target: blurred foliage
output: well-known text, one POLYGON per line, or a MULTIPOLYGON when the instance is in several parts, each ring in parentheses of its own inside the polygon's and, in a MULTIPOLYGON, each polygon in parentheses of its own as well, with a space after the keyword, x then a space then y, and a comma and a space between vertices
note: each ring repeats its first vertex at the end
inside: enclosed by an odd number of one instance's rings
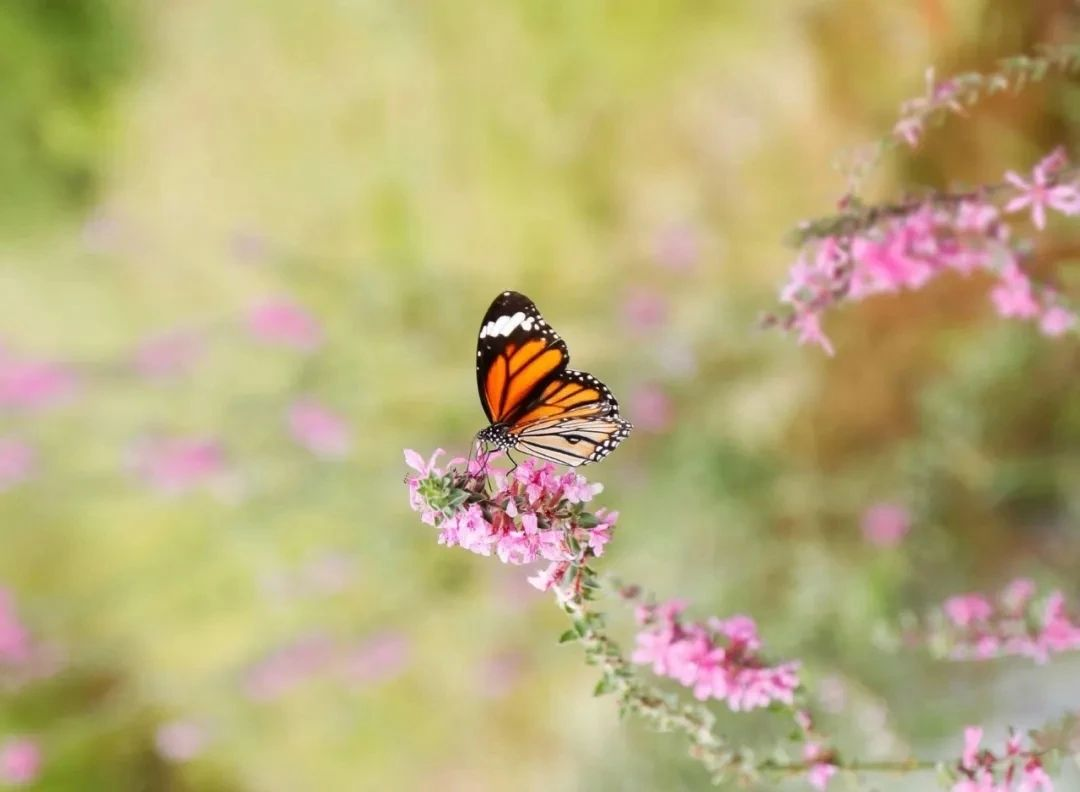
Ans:
POLYGON ((123 0, 9 0, 0 15, 0 142, 0 180, 9 199, 0 203, 0 224, 10 231, 56 219, 66 211, 86 208, 101 187, 102 169, 109 157, 115 124, 113 114, 117 94, 132 73, 136 46, 136 26, 133 3, 123 0))
MULTIPOLYGON (((1036 725, 1075 701, 1075 661, 1053 674, 1017 664, 970 668, 884 654, 873 640, 876 624, 956 591, 990 587, 1023 572, 1075 595, 1080 511, 1080 352, 1074 338, 1052 343, 993 317, 982 282, 947 280, 924 292, 879 298, 832 317, 835 360, 753 329, 791 262, 779 240, 796 219, 829 211, 843 188, 835 153, 887 130, 901 99, 921 92, 925 67, 976 69, 1034 42, 1076 37, 1077 14, 1067 1, 924 0, 908 3, 665 4, 285 2, 16 2, 0 16, 0 176, 7 187, 0 244, 0 336, 6 349, 70 362, 83 382, 72 402, 44 414, 2 413, 0 430, 39 448, 38 476, 0 495, 0 575, 38 639, 64 647, 66 667, 57 677, 1 694, 0 733, 35 733, 46 755, 40 789, 621 789, 704 789, 703 777, 674 742, 619 722, 574 648, 556 646, 561 614, 521 583, 526 573, 441 547, 407 508, 400 448, 463 450, 482 421, 473 379, 473 334, 490 297, 505 287, 529 293, 572 347, 574 363, 604 378, 640 429, 590 476, 607 485, 599 502, 623 513, 604 569, 694 603, 695 615, 753 613, 777 655, 804 658, 811 683, 841 702, 826 723, 846 753, 953 755, 963 723, 1036 725), (251 697, 244 683, 267 658, 305 638, 356 648, 389 634, 407 647, 393 674, 358 684, 324 671, 274 699, 251 697), (154 431, 220 437, 234 478, 220 490, 164 497, 130 475, 130 447, 154 431), (289 293, 321 319, 327 344, 309 356, 252 342, 242 319, 253 299, 289 293), (349 417, 355 452, 343 462, 316 459, 288 439, 283 411, 310 393, 349 417), (128 361, 139 338, 178 326, 198 328, 208 349, 191 376, 163 384, 134 377, 128 361), (861 540, 859 515, 882 499, 906 503, 916 523, 902 548, 882 551, 861 540), (206 724, 210 743, 196 760, 170 764, 154 747, 157 728, 178 717, 206 724), (644 292, 663 301, 664 320, 644 329, 627 314, 630 297, 644 292), (343 559, 352 571, 337 589, 303 584, 324 558, 343 559), (644 429, 643 387, 660 389, 674 418, 644 429), (674 229, 691 234, 690 265, 670 266, 660 249, 674 229), (20 243, 26 226, 45 229, 32 250, 20 243), (57 211, 87 205, 83 224, 57 211)), ((891 159, 871 187, 880 196, 914 183, 995 179, 1007 168, 1026 169, 1050 144, 1080 140, 1080 97, 1075 79, 996 101, 933 133, 925 150, 891 159)), ((1076 225, 1061 225, 1039 250, 1048 276, 1076 261, 1076 225)), ((722 725, 750 742, 768 733, 761 718, 724 716, 722 725)), ((900 780, 888 788, 927 789, 927 779, 900 780)))

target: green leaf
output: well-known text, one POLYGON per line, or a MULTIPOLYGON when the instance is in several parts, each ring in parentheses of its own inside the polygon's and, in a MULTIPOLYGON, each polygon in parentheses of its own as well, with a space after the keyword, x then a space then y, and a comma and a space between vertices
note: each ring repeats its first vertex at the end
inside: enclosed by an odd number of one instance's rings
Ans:
POLYGON ((579 633, 573 629, 569 629, 562 633, 558 639, 558 643, 561 644, 576 641, 581 637, 579 633))
POLYGON ((614 692, 616 688, 613 681, 610 677, 606 676, 600 679, 594 689, 593 694, 595 696, 600 696, 614 692))

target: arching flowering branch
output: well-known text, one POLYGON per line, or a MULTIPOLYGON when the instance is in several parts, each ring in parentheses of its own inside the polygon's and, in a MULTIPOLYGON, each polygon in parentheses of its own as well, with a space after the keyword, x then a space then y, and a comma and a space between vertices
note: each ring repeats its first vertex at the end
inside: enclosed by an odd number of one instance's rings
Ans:
POLYGON ((958 661, 982 661, 1011 656, 1027 657, 1040 664, 1047 662, 1052 655, 1080 650, 1080 617, 1070 613, 1062 591, 1055 590, 1037 597, 1034 583, 1025 577, 1011 582, 992 599, 977 593, 957 595, 949 598, 938 608, 931 611, 920 621, 909 617, 900 637, 903 644, 909 646, 925 645, 936 656, 958 661))
POLYGON ((849 195, 856 195, 866 177, 889 152, 901 146, 917 147, 925 137, 927 129, 941 124, 951 115, 965 115, 968 108, 987 97, 1010 90, 1017 91, 1054 73, 1068 75, 1080 71, 1080 44, 1038 46, 1034 55, 1017 55, 1001 59, 994 70, 987 72, 966 72, 938 81, 933 69, 927 69, 924 94, 901 103, 899 118, 887 135, 857 150, 844 165, 849 181, 849 195))
POLYGON ((935 193, 896 204, 865 208, 854 204, 837 215, 802 223, 795 232, 795 241, 802 248, 779 297, 787 312, 766 316, 763 324, 797 332, 800 343, 816 343, 831 355, 834 349, 821 327, 824 313, 841 303, 862 300, 878 294, 920 289, 945 272, 967 276, 975 272, 987 273, 997 281, 989 296, 1000 316, 1036 321, 1043 334, 1055 337, 1078 327, 1077 314, 1055 288, 1035 283, 1025 268, 1029 245, 1013 229, 1012 213, 1029 213, 1035 229, 1044 229, 1048 211, 1071 217, 1080 214, 1080 170, 1069 167, 1065 150, 1060 148, 1039 161, 1028 178, 1009 171, 1001 183, 962 193, 935 193))
POLYGON ((690 755, 702 764, 714 782, 802 777, 816 789, 825 790, 836 774, 873 772, 904 773, 934 770, 957 792, 1050 789, 1041 764, 1046 750, 1025 749, 1013 740, 1001 756, 985 752, 941 762, 913 758, 867 761, 842 757, 816 727, 799 680, 799 662, 766 660, 757 625, 746 615, 692 622, 684 617, 686 606, 681 600, 660 604, 643 600, 640 587, 603 583, 592 565, 610 541, 617 513, 587 507, 602 488, 572 471, 558 476, 551 465, 525 460, 509 474, 491 466, 491 456, 468 462, 460 458, 439 466, 440 449, 427 461, 415 451, 405 451, 406 460, 413 472, 406 477, 411 505, 424 523, 438 529, 438 542, 515 565, 548 562, 528 579, 535 587, 551 592, 571 623, 559 641, 581 643, 587 660, 601 672, 593 694, 614 694, 621 714, 635 714, 657 731, 679 733, 688 742, 690 755), (707 700, 721 701, 734 713, 760 708, 795 722, 796 755, 789 759, 784 745, 778 745, 767 759, 717 733, 707 700), (596 595, 605 587, 634 605, 639 628, 630 658, 607 632, 605 615, 595 608, 596 595), (634 666, 650 666, 656 675, 689 687, 695 700, 688 701, 642 678, 634 666), (996 786, 962 786, 997 778, 996 786))

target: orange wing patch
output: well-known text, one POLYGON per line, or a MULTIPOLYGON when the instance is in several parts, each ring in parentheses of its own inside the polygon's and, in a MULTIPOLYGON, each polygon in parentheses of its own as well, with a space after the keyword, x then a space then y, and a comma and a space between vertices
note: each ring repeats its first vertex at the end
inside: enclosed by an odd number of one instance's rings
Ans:
POLYGON ((596 414, 598 410, 590 409, 594 404, 603 412, 602 395, 598 390, 573 383, 557 381, 546 387, 542 395, 542 402, 515 421, 515 427, 523 427, 531 423, 545 419, 572 413, 583 416, 596 414))
MULTIPOLYGON (((530 360, 523 367, 512 373, 503 409, 498 412, 500 416, 508 414, 514 410, 519 404, 532 390, 539 381, 559 368, 563 363, 562 353, 557 349, 548 349, 530 360)), ((522 354, 524 347, 517 354, 522 354)))
POLYGON ((485 393, 488 404, 497 421, 502 414, 503 395, 507 379, 507 360, 501 356, 494 360, 487 374, 485 385, 485 393))

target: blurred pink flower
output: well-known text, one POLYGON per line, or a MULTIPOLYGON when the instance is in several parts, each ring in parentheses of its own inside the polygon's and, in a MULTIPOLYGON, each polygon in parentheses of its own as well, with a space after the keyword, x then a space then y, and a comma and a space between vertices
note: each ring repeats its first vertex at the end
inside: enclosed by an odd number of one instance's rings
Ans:
POLYGON ((19 664, 29 661, 32 655, 32 646, 29 632, 19 618, 16 610, 13 595, 7 590, 0 587, 0 664, 19 664))
POLYGON ((911 518, 907 509, 900 504, 882 502, 871 506, 864 512, 861 522, 862 531, 865 539, 870 543, 879 547, 891 548, 900 544, 911 528, 911 518))
POLYGON ((817 790, 826 790, 832 777, 838 772, 838 768, 830 758, 827 751, 818 743, 811 741, 804 744, 803 752, 804 760, 808 763, 807 782, 817 790))
POLYGON ((388 630, 368 637, 345 652, 342 662, 342 672, 344 677, 353 684, 365 686, 377 685, 389 681, 403 673, 411 661, 411 644, 406 636, 398 632, 388 630))
POLYGON ((289 644, 273 651, 249 670, 244 681, 245 692, 251 698, 257 700, 270 700, 280 697, 305 681, 331 668, 337 657, 337 649, 329 637, 319 634, 300 636, 289 644))
POLYGON ((0 438, 0 493, 24 481, 31 476, 36 466, 36 454, 33 448, 20 440, 9 438, 0 438))
POLYGON ((956 626, 965 627, 979 621, 983 621, 989 618, 993 612, 993 607, 988 600, 978 594, 966 594, 951 597, 945 601, 943 608, 947 616, 956 626))
POLYGON ((232 255, 240 262, 244 264, 258 264, 266 259, 268 252, 268 247, 266 239, 262 234, 254 231, 241 229, 232 233, 229 239, 229 245, 232 255))
POLYGON ((1030 207, 1033 224, 1040 230, 1045 227, 1047 208, 1054 209, 1066 215, 1080 214, 1080 191, 1075 184, 1054 184, 1052 170, 1059 168, 1060 157, 1056 157, 1057 151, 1034 168, 1030 183, 1013 171, 1006 172, 1005 179, 1017 189, 1017 194, 1005 206, 1005 212, 1015 212, 1030 207))
POLYGON ((653 433, 663 433, 671 427, 673 419, 673 407, 671 399, 660 386, 653 384, 645 384, 640 386, 631 394, 628 414, 636 427, 643 431, 653 433))
POLYGON ((697 261, 699 256, 699 244, 697 235, 694 229, 689 225, 680 223, 674 223, 666 226, 657 233, 654 243, 654 256, 657 263, 668 269, 682 271, 690 270, 697 261))
POLYGON ((1052 305, 1045 309, 1040 318, 1040 329, 1043 334, 1050 337, 1057 337, 1063 335, 1074 327, 1077 323, 1077 315, 1058 305, 1052 305))
POLYGON ((1011 263, 1002 271, 998 285, 991 291, 991 297, 998 313, 1003 317, 1030 318, 1038 316, 1040 312, 1040 307, 1034 296, 1030 279, 1015 263, 1011 263))
POLYGON ((206 746, 208 737, 206 729, 198 723, 186 720, 177 720, 159 726, 155 735, 155 746, 158 754, 165 760, 178 763, 192 760, 203 752, 206 746))
POLYGON ((225 452, 217 439, 196 436, 192 437, 165 437, 147 438, 137 444, 132 454, 132 468, 150 487, 166 494, 175 495, 191 491, 202 486, 209 486, 219 483, 226 474, 225 452))
POLYGON ((51 408, 70 400, 77 391, 78 384, 77 379, 72 371, 56 363, 40 360, 13 358, 0 349, 0 407, 28 410, 41 410, 51 408))
POLYGON ((310 313, 295 303, 284 298, 270 298, 255 304, 249 311, 247 320, 249 329, 256 338, 266 343, 290 347, 305 352, 310 352, 320 347, 323 341, 323 332, 320 324, 310 313))
POLYGON ((303 398, 294 402, 289 408, 287 417, 289 429, 294 440, 315 455, 325 459, 341 459, 348 456, 351 450, 350 428, 344 418, 312 398, 303 398))
POLYGON ((9 739, 0 746, 0 781, 8 785, 17 786, 27 785, 34 782, 39 775, 42 762, 42 758, 40 748, 34 740, 24 737, 14 737, 9 739))
POLYGON ((133 364, 137 373, 149 379, 161 379, 178 377, 189 373, 202 355, 204 350, 203 339, 194 331, 180 329, 149 336, 139 345, 134 354, 133 364))
POLYGON ((647 333, 662 325, 666 321, 668 312, 668 304, 665 298, 654 290, 636 289, 627 295, 622 306, 625 321, 632 330, 642 333, 647 333))
POLYGON ((504 650, 491 655, 480 664, 477 670, 476 683, 477 691, 481 696, 492 699, 500 699, 509 695, 520 682, 526 662, 526 657, 522 652, 511 650, 504 650))

